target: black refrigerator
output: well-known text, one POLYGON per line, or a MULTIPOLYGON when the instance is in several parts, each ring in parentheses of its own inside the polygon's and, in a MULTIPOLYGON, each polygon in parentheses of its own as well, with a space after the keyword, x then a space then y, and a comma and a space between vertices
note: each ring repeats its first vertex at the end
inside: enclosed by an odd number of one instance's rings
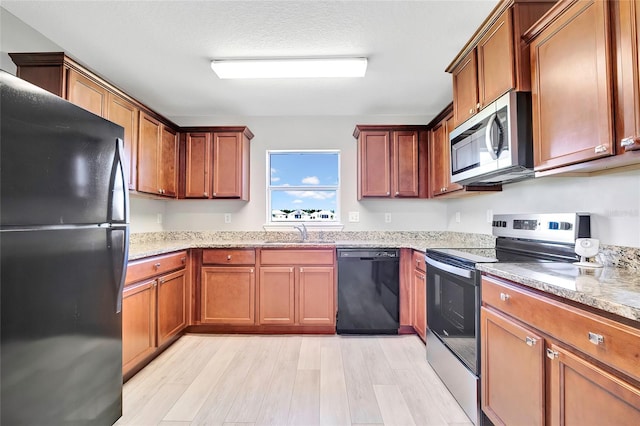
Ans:
POLYGON ((0 298, 1 302, 0 423, 4 425, 111 425, 122 415, 122 291, 128 253, 128 194, 123 167, 122 128, 39 88, 0 70, 0 298))

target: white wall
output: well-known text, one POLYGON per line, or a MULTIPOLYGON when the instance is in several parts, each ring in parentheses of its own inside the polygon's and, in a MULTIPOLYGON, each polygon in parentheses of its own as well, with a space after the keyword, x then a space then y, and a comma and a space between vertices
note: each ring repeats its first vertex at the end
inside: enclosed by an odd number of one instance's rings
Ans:
POLYGON ((604 244, 608 244, 633 247, 640 247, 640 170, 628 170, 586 177, 547 177, 505 185, 502 192, 479 195, 466 199, 450 200, 447 205, 447 228, 452 231, 490 233, 491 227, 487 220, 487 210, 491 209, 495 213, 523 213, 588 212, 592 217, 592 235, 604 244), (460 223, 455 223, 456 212, 460 213, 460 223))
POLYGON ((222 119, 214 117, 172 117, 175 122, 184 126, 213 125, 247 125, 255 135, 251 143, 251 182, 250 203, 233 200, 186 200, 167 201, 164 229, 177 230, 261 230, 267 219, 266 202, 266 151, 270 149, 340 149, 341 163, 340 172, 341 176, 340 213, 346 230, 445 230, 446 206, 444 202, 436 200, 373 200, 357 201, 356 184, 356 162, 357 144, 352 135, 356 124, 415 124, 426 123, 428 117, 396 116, 359 117, 327 116, 323 117, 229 117, 222 119), (349 211, 358 211, 361 220, 357 223, 349 223, 347 219, 349 211), (232 224, 224 224, 224 213, 232 213, 232 224), (391 213, 392 223, 384 223, 384 213, 391 213))

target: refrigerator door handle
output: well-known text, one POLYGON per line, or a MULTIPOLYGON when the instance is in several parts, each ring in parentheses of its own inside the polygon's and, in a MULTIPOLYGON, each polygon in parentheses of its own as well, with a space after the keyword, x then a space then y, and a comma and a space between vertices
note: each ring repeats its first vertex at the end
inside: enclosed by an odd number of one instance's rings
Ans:
POLYGON ((123 140, 116 137, 116 147, 110 183, 110 190, 111 198, 108 210, 108 221, 111 223, 129 223, 129 202, 128 185, 124 168, 124 153, 123 140))
POLYGON ((112 259, 114 266, 114 277, 116 293, 116 303, 115 312, 120 313, 122 309, 123 292, 126 276, 126 272, 128 259, 129 237, 129 226, 119 227, 111 227, 108 231, 109 235, 109 249, 112 255, 112 259), (121 237, 116 236, 121 233, 123 233, 121 237))

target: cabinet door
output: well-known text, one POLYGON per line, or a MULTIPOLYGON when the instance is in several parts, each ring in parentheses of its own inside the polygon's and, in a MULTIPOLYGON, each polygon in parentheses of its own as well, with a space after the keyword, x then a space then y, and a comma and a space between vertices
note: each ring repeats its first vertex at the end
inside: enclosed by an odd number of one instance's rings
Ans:
POLYGON ((548 350, 549 356, 548 364, 549 368, 549 387, 550 425, 640 425, 640 389, 617 378, 575 355, 552 344, 548 350))
POLYGON ((393 195, 399 197, 419 197, 419 186, 418 141, 418 131, 393 131, 393 195))
POLYGON ((122 311, 123 374, 156 349, 156 280, 150 280, 145 282, 125 288, 123 294, 122 311))
POLYGON ((476 51, 474 48, 461 62, 457 68, 452 72, 453 82, 453 87, 454 121, 456 126, 462 123, 472 116, 477 112, 478 100, 477 75, 477 66, 476 51))
POLYGON ((213 198, 242 198, 243 154, 243 133, 229 132, 227 133, 213 133, 213 198))
POLYGON ((533 118, 534 160, 536 170, 543 170, 611 155, 613 151, 613 140, 610 59, 608 16, 608 2, 591 0, 577 2, 570 7, 554 22, 540 33, 531 45, 533 118))
POLYGON ((479 104, 481 108, 493 101, 511 89, 515 87, 515 64, 513 40, 512 8, 508 8, 492 26, 480 41, 477 47, 479 104))
POLYGON ((161 131, 161 123, 145 113, 141 111, 139 124, 138 157, 138 164, 137 168, 138 174, 138 191, 156 194, 161 194, 158 178, 158 153, 161 131))
POLYGON ((295 323, 294 271, 294 267, 260 267, 259 292, 259 324, 287 324, 291 325, 295 323))
POLYGON ((482 306, 481 311, 481 350, 482 410, 494 424, 517 425, 543 425, 545 421, 545 398, 544 394, 545 362, 545 352, 544 341, 533 332, 510 319, 482 306))
POLYGON ((119 125, 124 128, 124 132, 125 172, 128 177, 128 188, 131 190, 136 190, 137 178, 137 152, 138 130, 139 110, 130 102, 114 94, 108 93, 108 105, 107 118, 111 121, 119 125))
POLYGON ((176 197, 177 193, 177 174, 178 152, 178 137, 177 132, 170 128, 162 125, 161 136, 161 142, 159 152, 158 170, 159 182, 162 195, 170 197, 176 197))
POLYGON ((186 135, 186 181, 185 198, 209 198, 211 191, 211 148, 211 133, 190 133, 186 135))
POLYGON ((412 290, 413 298, 413 326, 416 332, 425 342, 426 338, 426 282, 424 273, 414 268, 413 280, 412 278, 413 292, 412 290))
POLYGON ((431 133, 429 158, 431 171, 431 193, 433 197, 443 194, 460 190, 463 188, 460 184, 450 182, 450 148, 449 133, 453 128, 453 118, 451 117, 446 120, 444 120, 432 129, 431 133))
POLYGON ((186 327, 187 317, 187 292, 185 270, 181 270, 165 276, 158 278, 157 305, 157 338, 159 346, 181 331, 186 327))
POLYGON ((616 67, 616 150, 620 153, 625 150, 635 150, 640 149, 640 4, 636 1, 616 1, 611 3, 614 9, 616 45, 615 53, 616 57, 614 63, 616 67))
POLYGON ((253 267, 204 267, 202 271, 202 294, 201 319, 203 323, 218 324, 253 325, 255 321, 255 275, 253 267))
POLYGON ((335 307, 335 300, 334 267, 300 267, 299 271, 298 298, 298 323, 302 325, 334 325, 336 312, 335 307))
POLYGON ((105 88, 88 78, 71 69, 68 73, 67 88, 67 92, 68 100, 76 105, 81 107, 93 113, 102 117, 106 117, 107 99, 108 92, 105 88))
POLYGON ((362 131, 360 135, 358 143, 359 154, 358 193, 358 199, 365 197, 389 197, 391 194, 391 176, 390 147, 389 132, 385 131, 362 131))

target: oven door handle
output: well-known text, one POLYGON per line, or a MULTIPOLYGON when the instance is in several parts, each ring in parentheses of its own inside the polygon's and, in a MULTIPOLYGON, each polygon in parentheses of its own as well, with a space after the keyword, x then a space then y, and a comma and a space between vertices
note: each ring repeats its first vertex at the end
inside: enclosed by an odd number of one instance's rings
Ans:
POLYGON ((471 278, 473 271, 466 269, 447 264, 433 259, 425 256, 426 263, 441 270, 448 272, 461 277, 467 278, 471 278))

